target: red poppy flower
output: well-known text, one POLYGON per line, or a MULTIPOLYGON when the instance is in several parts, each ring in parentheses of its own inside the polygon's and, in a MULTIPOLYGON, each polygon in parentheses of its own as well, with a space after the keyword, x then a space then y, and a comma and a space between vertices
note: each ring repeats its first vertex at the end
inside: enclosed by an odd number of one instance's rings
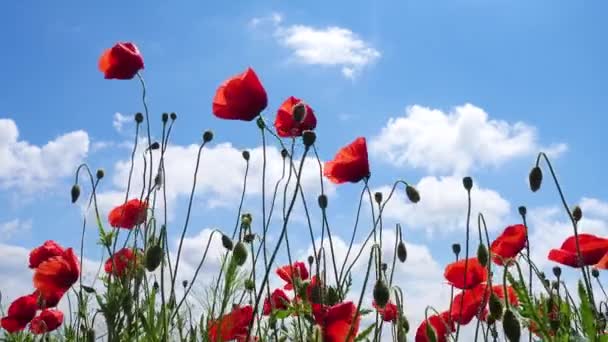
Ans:
POLYGON ((78 280, 80 273, 79 261, 72 248, 69 248, 61 255, 53 257, 41 263, 35 270, 33 280, 34 286, 45 298, 60 293, 64 293, 78 280))
POLYGON ((372 303, 373 307, 377 310, 382 319, 386 322, 396 322, 398 314, 398 309, 396 305, 394 303, 390 302, 386 304, 384 308, 378 307, 375 302, 374 300, 372 303))
MULTIPOLYGON (((428 317, 428 323, 432 326, 435 333, 436 339, 437 342, 447 342, 447 336, 456 329, 454 323, 450 318, 450 314, 446 311, 438 315, 433 315, 428 317)), ((419 326, 416 332, 415 342, 428 342, 432 340, 427 336, 427 320, 424 320, 419 326)))
POLYGON ((488 297, 489 291, 487 291, 487 284, 481 284, 473 288, 464 291, 464 300, 462 292, 455 296, 452 302, 451 309, 451 316, 455 322, 458 322, 462 325, 466 325, 479 313, 483 311, 488 301, 488 297))
POLYGON ((50 310, 48 309, 43 311, 31 321, 30 327, 30 331, 35 334, 42 334, 56 330, 63 322, 64 317, 62 312, 58 310, 50 310))
POLYGON ((211 321, 208 324, 208 337, 211 342, 228 341, 236 339, 239 341, 244 341, 247 335, 249 325, 253 318, 253 309, 250 305, 242 307, 236 306, 231 312, 221 317, 220 319, 211 321))
POLYGON ((66 292, 55 292, 47 293, 43 295, 40 291, 36 290, 32 295, 34 295, 38 298, 39 309, 44 309, 49 308, 56 307, 61 299, 65 293, 66 292))
POLYGON ((109 214, 108 219, 111 226, 113 227, 131 229, 137 225, 145 222, 147 215, 147 202, 137 199, 133 199, 128 201, 124 204, 114 208, 109 214))
POLYGON ((480 264, 477 258, 469 258, 467 263, 467 259, 463 259, 452 263, 446 266, 444 273, 444 276, 450 284, 459 289, 469 289, 474 287, 487 280, 487 268, 480 264), (465 264, 466 262, 466 280, 465 277, 465 264))
POLYGON ((257 117, 267 106, 267 94, 258 77, 252 68, 248 68, 246 71, 227 80, 217 89, 213 102, 212 110, 215 116, 224 119, 250 121, 257 117))
POLYGON ((144 68, 144 63, 143 58, 138 49, 133 43, 127 42, 121 42, 123 43, 118 43, 111 48, 104 51, 99 61, 99 70, 104 73, 105 79, 117 79, 124 80, 131 79, 136 75, 139 70, 144 68))
POLYGON ((4 329, 10 333, 12 333, 23 330, 34 317, 38 309, 38 297, 33 294, 20 297, 13 301, 9 307, 6 316, 1 319, 0 324, 4 329))
POLYGON ((502 266, 504 260, 515 258, 520 251, 525 247, 526 241, 526 230, 525 226, 521 224, 508 226, 504 231, 497 239, 493 241, 490 247, 490 251, 492 256, 492 260, 497 264, 502 266))
POLYGON ((294 120, 293 113, 294 106, 302 102, 301 100, 295 97, 291 96, 285 100, 279 109, 274 123, 277 133, 281 137, 296 137, 301 136, 304 130, 312 130, 316 127, 317 121, 312 108, 308 105, 304 103, 305 113, 303 118, 300 123, 294 120))
POLYGON ((357 307, 351 302, 342 302, 331 307, 315 311, 315 321, 321 326, 323 333, 323 342, 353 342, 357 335, 360 322, 360 315, 357 315, 357 307), (352 324, 353 328, 347 341, 346 338, 348 335, 352 324))
POLYGON ((30 252, 29 259, 29 268, 35 268, 43 262, 47 260, 52 257, 61 255, 65 250, 53 240, 49 240, 44 242, 44 244, 34 249, 30 252))
POLYGON ((297 278, 301 280, 306 280, 309 276, 306 266, 303 262, 294 262, 293 266, 287 265, 278 268, 276 272, 278 276, 282 279, 288 283, 284 287, 285 290, 292 290, 293 286, 292 279, 294 280, 297 278))
POLYGON ((355 141, 339 150, 333 160, 325 163, 323 173, 332 183, 339 184, 349 182, 355 183, 370 175, 368 156, 366 142, 365 138, 359 136, 355 141))
POLYGON ((608 251, 608 239, 600 238, 594 235, 588 234, 578 234, 578 238, 582 260, 581 262, 577 262, 577 255, 576 240, 574 236, 567 238, 562 245, 560 249, 553 249, 549 252, 548 259, 561 264, 577 268, 583 266, 589 266, 598 263, 608 251))
POLYGON ((114 253, 112 257, 108 258, 104 265, 104 269, 106 273, 115 275, 120 277, 124 275, 129 270, 133 268, 136 262, 137 254, 130 248, 124 248, 114 253))
POLYGON ((282 310, 287 309, 289 304, 290 300, 283 290, 279 289, 275 289, 269 298, 266 298, 263 305, 263 315, 270 315, 273 310, 282 310))

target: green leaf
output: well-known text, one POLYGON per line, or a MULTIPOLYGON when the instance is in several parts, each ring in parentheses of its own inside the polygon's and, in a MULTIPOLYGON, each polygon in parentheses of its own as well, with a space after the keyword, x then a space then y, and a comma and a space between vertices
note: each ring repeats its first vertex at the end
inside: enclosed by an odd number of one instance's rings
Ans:
POLYGON ((94 293, 97 291, 92 287, 84 285, 81 285, 81 288, 87 293, 94 293))
POLYGON ((579 312, 580 310, 581 321, 585 336, 588 338, 595 338, 597 332, 595 319, 594 315, 594 311, 591 304, 584 285, 579 279, 578 286, 578 291, 581 302, 579 312))
POLYGON ((284 319, 290 316, 292 312, 292 310, 288 310, 290 309, 286 310, 279 310, 275 311, 275 312, 274 316, 278 319, 284 319))
POLYGON ((363 331, 355 338, 355 342, 360 341, 362 341, 368 337, 374 329, 375 325, 376 324, 372 324, 363 331))

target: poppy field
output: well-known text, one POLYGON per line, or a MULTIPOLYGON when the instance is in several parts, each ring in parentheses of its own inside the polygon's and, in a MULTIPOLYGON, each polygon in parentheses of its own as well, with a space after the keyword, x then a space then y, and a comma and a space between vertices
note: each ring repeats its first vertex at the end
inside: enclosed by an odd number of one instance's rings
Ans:
MULTIPOLYGON (((310 341, 319 342, 394 341, 438 342, 463 341, 607 341, 608 299, 598 273, 608 268, 608 238, 579 232, 579 224, 584 214, 579 206, 570 207, 548 156, 540 151, 527 178, 531 193, 553 187, 571 224, 571 235, 559 246, 554 246, 546 258, 554 264, 551 274, 544 273, 531 259, 526 206, 518 207, 519 221, 502 228, 499 234, 490 236, 483 214, 471 211, 471 193, 475 190, 472 177, 462 178, 462 201, 468 201, 467 222, 460 241, 449 246, 453 260, 444 266, 444 279, 452 297, 440 307, 426 306, 422 320, 412 320, 407 297, 395 277, 401 263, 409 263, 406 235, 399 224, 395 228, 382 225, 385 205, 399 196, 414 206, 426 199, 408 180, 396 179, 389 193, 371 192, 374 166, 369 163, 366 138, 353 136, 329 161, 324 162, 318 157, 314 100, 289 95, 279 108, 269 108, 263 77, 250 68, 228 76, 218 87, 210 107, 215 119, 251 122, 263 144, 264 168, 267 161, 266 146, 276 146, 280 151, 284 172, 278 182, 267 186, 265 167, 262 175, 261 212, 245 212, 242 208, 247 185, 247 170, 233 230, 214 230, 202 249, 204 254, 189 280, 178 275, 183 265, 185 239, 196 200, 197 172, 202 168, 201 157, 215 138, 211 130, 204 131, 200 139, 189 201, 181 225, 167 225, 167 182, 165 168, 166 152, 179 121, 176 113, 163 113, 159 121, 148 106, 144 76, 144 56, 133 42, 120 42, 103 52, 98 62, 99 70, 108 81, 129 80, 142 90, 141 111, 132 115, 136 126, 127 191, 107 216, 100 214, 96 193, 106 176, 102 169, 92 171, 86 163, 74 170, 75 181, 69 193, 74 206, 85 206, 94 219, 84 214, 82 231, 95 230, 105 254, 96 276, 97 286, 83 280, 84 242, 77 246, 66 246, 60 241, 43 241, 28 254, 33 283, 25 285, 22 296, 10 303, 2 303, 0 341, 240 341, 310 341), (372 226, 355 224, 345 258, 337 258, 328 216, 332 208, 323 184, 354 183, 361 191, 356 218, 357 223, 363 202, 371 212, 372 226), (301 187, 305 163, 314 162, 321 191, 313 198, 301 187), (206 305, 202 312, 191 309, 187 302, 198 294, 192 289, 201 277, 208 278, 206 305), (222 253, 220 270, 210 275, 207 258, 212 239, 221 239, 222 253), (295 244, 313 246, 309 257, 299 260, 293 252, 295 244), (382 252, 388 230, 396 236, 389 258, 382 252), (296 216, 307 218, 308 231, 295 231, 291 228, 296 216), (575 268, 579 276, 574 282, 562 276, 562 268, 575 268), (134 158, 144 158, 143 174, 133 173, 134 158), (361 246, 352 244, 357 233, 367 237, 361 246), (169 238, 178 239, 176 254, 169 250, 169 238), (365 274, 354 272, 355 263, 365 264, 365 274), (143 179, 142 187, 131 186, 135 177, 143 179), (311 211, 322 219, 311 223, 311 211)), ((242 150, 243 163, 248 170, 251 153, 242 150)))

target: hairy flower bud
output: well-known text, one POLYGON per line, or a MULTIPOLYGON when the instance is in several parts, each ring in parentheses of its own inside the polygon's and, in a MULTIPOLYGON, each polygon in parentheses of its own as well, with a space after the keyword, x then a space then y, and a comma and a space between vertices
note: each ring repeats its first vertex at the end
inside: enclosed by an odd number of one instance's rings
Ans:
POLYGON ((227 249, 228 250, 232 250, 233 248, 233 243, 229 236, 223 234, 221 238, 222 243, 223 247, 227 249))
POLYGON ((153 245, 148 248, 145 254, 145 267, 149 272, 153 272, 160 264, 162 260, 163 256, 163 251, 161 245, 153 245))
POLYGON ((526 216, 527 212, 527 208, 524 206, 520 206, 518 209, 520 215, 522 216, 526 216))
POLYGON ((246 150, 242 152, 242 156, 244 160, 249 161, 250 157, 250 152, 246 150))
POLYGON ((166 113, 162 113, 161 119, 163 123, 166 123, 167 122, 169 118, 169 114, 165 112, 166 113))
POLYGON ((98 169, 96 172, 96 178, 99 180, 103 178, 104 178, 105 174, 105 173, 103 169, 98 169))
POLYGON ((139 124, 143 122, 144 118, 143 114, 138 112, 138 113, 135 114, 135 120, 137 124, 139 124))
POLYGON ((156 150, 160 148, 160 144, 158 142, 154 142, 147 148, 151 150, 156 150))
POLYGON ((209 142, 213 139, 214 135, 212 131, 210 130, 208 130, 203 133, 203 141, 205 142, 209 142))
POLYGON ((572 211, 572 216, 575 221, 578 222, 582 219, 583 214, 581 209, 579 206, 575 206, 573 210, 572 211))
POLYGON ((594 278, 598 278, 599 276, 599 270, 596 268, 592 268, 591 273, 594 278))
POLYGON ((379 279, 376 283, 373 290, 373 297, 375 302, 379 307, 384 308, 384 306, 388 303, 390 295, 389 290, 385 282, 379 279))
POLYGON ((75 203, 78 199, 80 195, 80 188, 78 184, 74 184, 72 188, 71 189, 71 199, 72 203, 75 203))
POLYGON ((400 241, 397 247, 397 256, 400 261, 402 263, 406 261, 407 257, 407 251, 405 243, 402 241, 400 241))
POLYGON ((307 259, 309 265, 312 265, 314 261, 314 257, 311 255, 309 255, 307 259))
POLYGON ((245 263, 247 259, 248 253, 246 247, 242 242, 238 242, 234 247, 233 252, 233 259, 235 263, 239 266, 243 266, 245 263))
POLYGON ((521 327, 519 322, 511 310, 506 310, 504 313, 502 324, 503 322, 503 330, 507 338, 511 342, 516 342, 520 341, 521 331, 521 327))
POLYGON ((281 151, 281 156, 284 160, 288 155, 288 151, 287 150, 283 148, 281 151))
POLYGON ((316 139, 316 133, 313 131, 309 130, 302 132, 302 136, 303 142, 306 147, 310 147, 311 146, 315 143, 316 139))
POLYGON ((326 209, 328 204, 328 199, 326 195, 324 194, 323 194, 318 197, 318 204, 321 209, 326 209))
POLYGON ((529 177, 529 184, 531 191, 535 192, 540 189, 542 182, 543 175, 542 172, 541 168, 539 166, 535 166, 530 172, 529 177))
POLYGON ((170 115, 171 120, 175 121, 177 118, 177 114, 174 112, 173 111, 170 115))
POLYGON ((554 266, 552 270, 554 275, 555 275, 555 277, 559 279, 561 275, 562 270, 561 269, 559 266, 554 266))
POLYGON ((409 200, 413 203, 417 203, 420 201, 420 197, 419 193, 413 186, 409 185, 407 185, 406 188, 406 194, 409 200))
POLYGON ((473 185, 473 181, 472 178, 467 176, 463 178, 463 185, 466 190, 469 191, 471 190, 473 185))
POLYGON ((374 199, 377 204, 381 204, 382 202, 383 196, 382 192, 375 192, 374 197, 374 199))
POLYGON ((488 251, 485 245, 481 244, 479 244, 477 251, 477 257, 480 264, 485 267, 486 265, 487 267, 488 259, 488 251))
POLYGON ((460 254, 461 250, 461 245, 459 243, 455 243, 453 244, 452 245, 452 249, 453 253, 457 256, 460 254))

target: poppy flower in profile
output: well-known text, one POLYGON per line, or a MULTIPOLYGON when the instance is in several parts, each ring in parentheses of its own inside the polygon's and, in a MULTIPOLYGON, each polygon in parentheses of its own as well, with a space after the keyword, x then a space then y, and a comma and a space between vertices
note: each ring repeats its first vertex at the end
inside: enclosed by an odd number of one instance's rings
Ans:
POLYGON ((20 297, 13 301, 9 307, 6 316, 1 318, 0 323, 1 327, 10 333, 21 331, 26 327, 35 316, 38 309, 38 297, 34 294, 24 296, 20 297))
POLYGON ((60 327, 63 322, 64 316, 61 311, 57 310, 45 309, 37 316, 31 321, 30 327, 30 331, 35 334, 42 334, 53 331, 60 327))
POLYGON ((45 293, 44 295, 37 290, 31 295, 35 295, 38 299, 39 309, 44 309, 49 308, 56 307, 61 299, 65 293, 64 291, 53 292, 45 293))
POLYGON ((43 297, 52 296, 60 293, 64 293, 78 280, 80 273, 79 261, 72 248, 69 248, 61 255, 53 257, 41 263, 35 270, 33 280, 34 286, 43 297))
POLYGON ((287 265, 281 267, 276 270, 277 275, 287 283, 284 287, 285 290, 293 290, 293 285, 292 280, 298 279, 303 280, 308 279, 309 275, 306 265, 302 262, 294 262, 293 266, 287 265))
POLYGON ((386 304, 384 308, 382 308, 376 305, 375 300, 374 302, 373 300, 372 305, 378 312, 382 319, 386 322, 396 322, 398 314, 398 308, 394 303, 390 302, 386 304))
POLYGON ((235 120, 250 121, 257 117, 267 106, 267 94, 258 77, 252 68, 248 68, 245 72, 230 78, 220 85, 215 94, 213 101, 212 111, 215 116, 222 119, 235 120))
POLYGON ((488 286, 487 284, 481 284, 473 288, 464 291, 464 296, 462 292, 455 296, 452 302, 451 309, 451 316, 454 321, 464 325, 468 324, 478 313, 484 309, 488 302, 489 295, 488 286))
POLYGON ((126 274, 128 270, 133 269, 136 263, 137 254, 130 248, 124 248, 114 253, 111 257, 107 259, 104 265, 104 269, 106 273, 115 275, 120 277, 126 274))
POLYGON ((355 183, 369 176, 370 173, 367 148, 365 138, 359 136, 355 141, 339 150, 334 159, 325 163, 323 173, 332 183, 339 184, 349 182, 355 183))
POLYGON ((526 227, 522 224, 507 226, 502 234, 491 243, 490 248, 490 252, 492 256, 492 260, 498 265, 504 265, 505 261, 515 258, 520 251, 526 246, 526 227))
POLYGON ((126 80, 131 79, 136 75, 139 70, 144 68, 144 63, 143 58, 136 45, 130 42, 121 42, 106 50, 104 52, 100 58, 98 66, 100 71, 104 73, 104 79, 115 79, 126 80))
POLYGON ((49 240, 44 242, 44 244, 38 247, 33 249, 30 253, 29 258, 29 268, 35 268, 43 262, 47 260, 52 257, 61 255, 64 253, 64 249, 53 240, 49 240))
POLYGON ((112 227, 130 229, 146 221, 147 214, 147 209, 148 205, 146 201, 141 201, 138 199, 132 199, 123 204, 112 209, 108 217, 109 222, 112 227))
POLYGON ((591 234, 578 234, 578 239, 580 250, 582 260, 578 260, 577 254, 576 239, 574 235, 565 240, 559 249, 553 249, 549 252, 548 259, 555 262, 568 266, 578 268, 582 266, 588 266, 597 264, 608 251, 608 239, 601 238, 591 234))
POLYGON ((459 289, 469 289, 474 287, 487 280, 488 276, 486 267, 482 266, 479 262, 477 258, 470 258, 456 261, 446 266, 444 273, 444 276, 450 284, 459 289), (465 262, 466 264, 466 280, 465 277, 465 262))
POLYGON ((291 96, 287 99, 286 99, 278 110, 274 125, 276 129, 277 133, 280 137, 296 137, 301 136, 303 131, 308 130, 312 130, 316 127, 317 121, 312 108, 295 97, 291 96), (301 113, 295 113, 297 115, 303 115, 299 122, 294 117, 294 110, 297 110, 302 109, 301 113), (296 105, 302 106, 297 108, 296 105))
POLYGON ((275 289, 269 298, 266 298, 263 305, 263 315, 270 315, 273 310, 282 310, 287 309, 290 302, 289 298, 283 290, 279 289, 275 289))
POLYGON ((336 304, 336 305, 314 312, 315 320, 322 328, 324 342, 353 342, 357 335, 361 317, 357 313, 357 307, 350 301, 336 304), (350 337, 346 339, 350 332, 350 337), (352 332, 350 330, 352 324, 352 332))
POLYGON ((241 307, 237 306, 229 313, 223 316, 219 319, 208 322, 208 337, 211 342, 228 341, 233 340, 244 341, 247 335, 249 325, 253 318, 253 309, 251 305, 241 307))
MULTIPOLYGON (((446 311, 438 315, 433 315, 428 317, 428 322, 432 327, 435 333, 436 341, 439 342, 447 342, 447 336, 452 332, 456 330, 454 323, 450 318, 450 314, 446 311)), ((427 320, 424 320, 419 326, 416 331, 415 342, 430 342, 431 340, 427 335, 427 320)))

